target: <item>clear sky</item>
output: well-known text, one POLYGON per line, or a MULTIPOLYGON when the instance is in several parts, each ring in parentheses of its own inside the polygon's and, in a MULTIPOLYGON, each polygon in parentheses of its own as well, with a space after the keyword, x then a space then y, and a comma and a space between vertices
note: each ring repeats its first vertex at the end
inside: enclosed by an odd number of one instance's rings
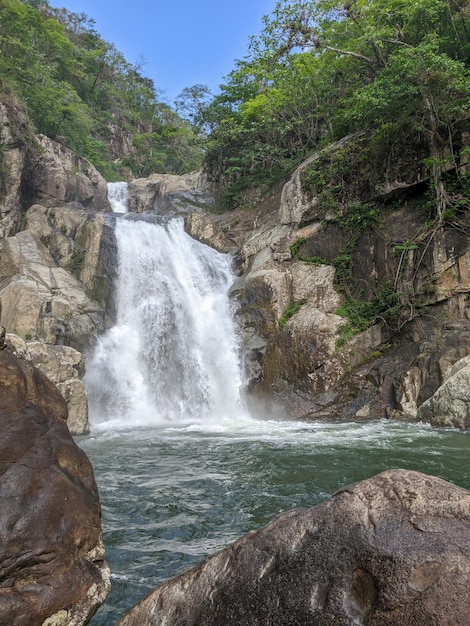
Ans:
POLYGON ((208 85, 215 94, 224 78, 234 67, 234 61, 246 55, 250 36, 262 30, 262 16, 273 11, 277 0, 141 0, 134 3, 122 0, 49 0, 53 7, 65 7, 72 12, 85 13, 96 22, 95 29, 106 40, 114 44, 128 62, 133 63, 141 56, 147 61, 140 73, 153 80, 157 89, 163 91, 164 97, 170 105, 182 89, 198 83, 208 85))

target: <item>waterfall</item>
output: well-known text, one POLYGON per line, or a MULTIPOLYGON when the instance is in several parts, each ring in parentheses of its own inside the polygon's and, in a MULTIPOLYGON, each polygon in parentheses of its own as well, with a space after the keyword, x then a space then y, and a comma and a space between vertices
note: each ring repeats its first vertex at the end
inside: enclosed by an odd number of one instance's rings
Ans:
POLYGON ((119 261, 116 300, 116 323, 99 341, 88 364, 85 381, 88 391, 92 424, 106 424, 134 426, 205 423, 209 420, 233 419, 243 412, 242 389, 243 385, 236 334, 228 292, 233 280, 230 257, 198 242, 185 233, 182 219, 173 219, 164 225, 123 217, 117 219, 116 230, 119 261))
POLYGON ((126 182, 115 182, 113 183, 108 183, 108 199, 112 208, 113 212, 120 213, 128 213, 128 202, 129 198, 128 191, 128 186, 126 182))

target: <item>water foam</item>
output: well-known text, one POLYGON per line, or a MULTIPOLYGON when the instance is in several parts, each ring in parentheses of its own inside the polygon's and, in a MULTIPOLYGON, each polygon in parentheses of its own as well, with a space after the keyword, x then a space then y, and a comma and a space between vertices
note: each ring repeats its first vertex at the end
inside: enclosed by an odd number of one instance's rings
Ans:
POLYGON ((211 424, 224 419, 234 420, 244 412, 242 375, 239 360, 239 349, 228 292, 233 280, 230 257, 197 242, 185 233, 182 219, 175 219, 163 225, 121 218, 116 225, 119 261, 116 300, 116 323, 99 341, 88 366, 85 381, 89 395, 92 424, 115 428, 135 428, 169 424, 211 424))
POLYGON ((108 183, 108 199, 112 208, 113 212, 118 213, 127 213, 129 200, 128 185, 126 182, 116 182, 112 183, 108 183))

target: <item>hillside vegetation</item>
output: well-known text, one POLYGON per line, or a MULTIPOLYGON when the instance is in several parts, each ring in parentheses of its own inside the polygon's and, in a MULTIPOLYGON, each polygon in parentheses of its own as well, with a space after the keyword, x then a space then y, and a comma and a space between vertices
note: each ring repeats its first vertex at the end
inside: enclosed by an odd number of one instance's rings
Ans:
POLYGON ((199 168, 202 158, 201 139, 190 122, 181 118, 169 105, 162 101, 152 81, 142 74, 143 61, 129 63, 112 43, 106 41, 94 30, 94 22, 87 15, 51 7, 46 0, 0 0, 0 88, 2 93, 15 96, 26 106, 30 121, 36 131, 63 143, 92 162, 109 181, 127 176, 146 176, 154 172, 183 173, 199 168))
POLYGON ((467 162, 470 106, 470 0, 355 0, 346 3, 335 0, 280 0, 271 15, 265 17, 262 32, 252 38, 245 58, 237 62, 214 98, 203 84, 185 88, 173 107, 162 101, 152 81, 142 74, 144 61, 129 63, 112 43, 106 41, 95 31, 93 20, 86 15, 51 7, 46 0, 0 0, 0 75, 2 91, 18 98, 26 107, 35 130, 63 143, 90 160, 109 180, 125 177, 146 176, 154 172, 185 173, 204 165, 211 179, 220 184, 224 208, 233 208, 243 201, 243 192, 257 186, 267 187, 280 180, 306 157, 326 145, 359 130, 363 135, 359 146, 340 163, 322 160, 322 167, 305 176, 304 188, 325 202, 345 205, 374 186, 377 178, 396 176, 404 155, 431 179, 430 203, 440 222, 468 208, 468 181, 461 166, 467 162), (362 173, 353 190, 346 187, 358 171, 362 173))
POLYGON ((317 171, 306 184, 313 193, 334 196, 351 169, 366 168, 391 172, 404 154, 411 155, 430 173, 433 183, 433 202, 439 216, 445 215, 446 209, 462 209, 462 180, 446 186, 444 172, 466 161, 470 110, 470 2, 465 0, 355 0, 345 3, 336 0, 292 1, 280 0, 272 15, 265 18, 263 32, 253 38, 246 58, 238 62, 218 95, 202 112, 202 120, 211 131, 206 162, 212 177, 223 182, 225 206, 236 206, 244 189, 261 184, 269 184, 281 178, 308 155, 323 146, 358 130, 365 132, 361 149, 348 164, 333 164, 333 180, 317 171))

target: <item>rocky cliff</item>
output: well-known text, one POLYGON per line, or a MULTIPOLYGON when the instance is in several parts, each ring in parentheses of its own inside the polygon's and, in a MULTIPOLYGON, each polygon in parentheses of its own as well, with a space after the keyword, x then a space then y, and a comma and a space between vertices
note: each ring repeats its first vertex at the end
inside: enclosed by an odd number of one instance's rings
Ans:
POLYGON ((4 96, 0 105, 0 321, 9 333, 10 342, 17 354, 37 365, 57 384, 67 402, 69 413, 69 428, 75 435, 88 431, 88 414, 86 394, 80 378, 85 371, 81 354, 104 328, 115 264, 114 251, 113 222, 107 197, 107 183, 91 164, 63 146, 45 137, 33 134, 21 105, 4 96))
MULTIPOLYGON (((430 180, 417 155, 405 155, 399 167, 378 173, 376 163, 369 171, 351 172, 338 184, 333 166, 361 149, 362 133, 356 133, 308 159, 277 189, 252 191, 248 208, 218 214, 213 201, 205 201, 210 190, 202 177, 188 181, 172 177, 171 186, 162 175, 130 185, 132 211, 185 215, 188 232, 198 240, 233 255, 239 277, 232 289, 243 342, 251 398, 257 410, 272 412, 274 406, 284 405, 283 414, 294 418, 362 419, 391 418, 412 420, 425 419, 436 425, 470 426, 465 408, 455 410, 429 401, 452 372, 449 368, 470 353, 470 258, 469 241, 470 227, 466 211, 450 212, 447 219, 438 221, 431 219, 427 195, 430 180), (181 199, 190 197, 190 186, 204 202, 187 202, 181 210, 181 199), (426 402, 426 411, 418 408, 426 402)), ((469 373, 466 364, 459 375, 459 381, 469 373)), ((462 163, 458 175, 466 175, 466 163, 462 163)), ((449 165, 449 177, 456 174, 449 165)))
MULTIPOLYGON (((284 406, 282 415, 295 418, 426 419, 435 424, 469 428, 465 405, 459 410, 432 397, 444 382, 450 390, 449 377, 461 381, 469 371, 465 360, 457 374, 451 367, 470 354, 470 323, 468 309, 470 286, 469 226, 467 212, 458 208, 439 220, 432 219, 427 198, 429 179, 418 155, 404 155, 399 167, 381 169, 376 165, 351 172, 343 165, 362 148, 363 133, 357 133, 311 156, 277 189, 251 191, 245 207, 223 214, 217 212, 216 194, 202 174, 179 176, 159 175, 133 181, 129 186, 131 212, 185 216, 188 233, 201 241, 233 255, 239 277, 232 288, 243 345, 250 397, 256 410, 270 413, 274 407, 284 406), (339 181, 337 163, 343 172, 339 181)), ((113 218, 106 213, 105 183, 91 166, 48 139, 31 137, 21 108, 7 101, 3 105, 3 164, 9 174, 3 178, 2 195, 3 253, 0 259, 0 285, 1 319, 8 331, 28 341, 39 341, 49 345, 63 344, 82 351, 104 326, 114 266, 113 218)), ((450 165, 448 175, 466 176, 466 162, 450 165)))

